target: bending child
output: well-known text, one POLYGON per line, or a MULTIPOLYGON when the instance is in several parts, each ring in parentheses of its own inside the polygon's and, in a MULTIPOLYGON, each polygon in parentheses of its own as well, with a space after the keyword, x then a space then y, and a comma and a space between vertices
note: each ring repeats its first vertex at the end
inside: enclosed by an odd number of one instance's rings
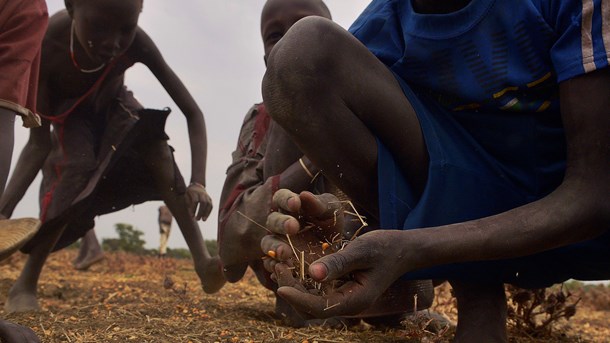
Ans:
MULTIPOLYGON (((275 292, 278 285, 270 279, 270 273, 264 269, 262 259, 265 255, 260 249, 261 239, 269 233, 264 229, 267 214, 273 209, 271 202, 273 194, 280 188, 288 188, 299 191, 304 190, 341 194, 341 191, 320 174, 320 170, 300 151, 280 126, 274 123, 266 112, 265 105, 261 103, 253 106, 245 116, 240 132, 236 150, 232 153, 233 161, 228 168, 220 202, 218 234, 219 254, 221 258, 225 276, 229 282, 237 282, 242 278, 248 266, 254 271, 259 281, 267 288, 275 292)), ((331 13, 322 0, 267 0, 261 14, 261 31, 264 47, 264 59, 265 63, 275 45, 297 21, 307 16, 318 16, 331 20, 331 13)), ((413 308, 413 295, 418 294, 418 304, 420 309, 427 308, 432 300, 432 287, 430 281, 407 281, 400 286, 410 288, 410 292, 405 293, 401 305, 396 298, 396 307, 392 308, 376 306, 373 313, 368 313, 368 321, 386 325, 399 323, 404 312, 410 312, 413 308)), ((297 313, 280 297, 276 297, 276 315, 289 325, 302 326, 316 323, 304 319, 297 313)), ((359 225, 348 230, 353 233, 359 225)), ((374 223, 374 218, 369 218, 369 223, 374 223)))
MULTIPOLYGON (((382 229, 361 235, 340 251, 309 265, 309 274, 318 282, 344 281, 343 286, 321 296, 308 293, 282 263, 266 264, 279 281, 278 293, 301 312, 318 317, 355 314, 368 306, 396 279, 449 279, 458 301, 457 342, 507 342, 505 323, 507 314, 504 282, 537 289, 569 279, 597 280, 610 278, 610 172, 610 98, 609 43, 608 11, 590 1, 524 1, 374 0, 347 32, 329 20, 311 17, 299 21, 272 50, 263 83, 263 98, 270 114, 323 173, 370 213, 379 213, 382 229)), ((279 239, 282 235, 298 233, 302 217, 313 223, 334 218, 332 200, 309 193, 277 192, 273 203, 287 213, 271 212, 266 226, 280 237, 266 236, 262 251, 274 250, 278 262, 291 257, 290 247, 279 239)))
POLYGON ((181 81, 164 60, 156 45, 138 25, 143 0, 65 0, 66 9, 51 17, 43 45, 43 56, 39 86, 39 110, 44 116, 43 127, 33 130, 20 158, 1 205, 2 213, 10 215, 41 166, 43 170, 41 197, 41 219, 43 223, 39 233, 22 249, 30 255, 23 271, 9 292, 5 308, 10 312, 34 310, 40 308, 36 299, 37 281, 48 254, 73 242, 92 228, 95 216, 116 211, 131 205, 151 200, 164 200, 174 215, 192 254, 196 271, 206 292, 211 293, 221 288, 224 282, 218 259, 208 253, 197 223, 198 219, 206 219, 212 208, 211 200, 205 189, 206 149, 206 132, 203 114, 181 81), (168 111, 145 110, 123 84, 125 71, 138 61, 148 67, 185 115, 187 121, 192 161, 191 181, 187 188, 175 163, 163 129, 168 111))

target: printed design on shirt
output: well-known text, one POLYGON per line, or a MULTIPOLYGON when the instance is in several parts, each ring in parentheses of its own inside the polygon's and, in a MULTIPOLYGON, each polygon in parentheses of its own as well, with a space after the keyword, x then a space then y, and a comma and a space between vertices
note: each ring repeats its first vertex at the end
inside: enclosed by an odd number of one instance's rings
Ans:
MULTIPOLYGON (((534 23, 520 21, 514 25, 511 36, 504 30, 500 30, 490 35, 485 42, 466 40, 457 45, 452 53, 450 49, 443 49, 431 55, 431 59, 439 62, 437 70, 438 81, 448 92, 441 95, 437 93, 432 96, 444 106, 455 111, 472 110, 487 108, 516 112, 543 112, 552 107, 558 100, 555 74, 551 71, 549 61, 544 61, 539 52, 539 48, 528 33, 534 23), (459 95, 465 92, 457 81, 469 76, 474 82, 468 84, 478 101, 466 102, 459 95), (465 68, 458 70, 452 61, 456 60, 456 53, 458 59, 465 62, 465 68), (518 80, 518 84, 511 84, 512 79, 518 80), (515 78, 511 73, 518 73, 519 77, 515 78)), ((541 32, 548 37, 552 34, 541 19, 537 24, 541 32)))

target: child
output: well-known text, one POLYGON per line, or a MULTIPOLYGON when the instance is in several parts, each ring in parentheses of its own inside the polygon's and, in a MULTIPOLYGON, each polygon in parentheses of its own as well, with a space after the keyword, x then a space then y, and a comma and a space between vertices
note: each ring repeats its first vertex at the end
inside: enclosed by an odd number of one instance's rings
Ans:
MULTIPOLYGON (((267 114, 264 104, 256 104, 248 112, 241 127, 237 148, 232 154, 233 162, 227 170, 227 174, 220 201, 218 236, 219 250, 225 276, 229 282, 236 282, 240 280, 248 266, 252 268, 259 280, 267 288, 275 292, 277 285, 269 279, 269 273, 264 270, 261 259, 264 255, 260 249, 260 241, 267 233, 263 226, 271 209, 271 199, 277 188, 289 188, 296 190, 329 191, 334 188, 322 177, 316 177, 320 171, 299 150, 280 127, 273 122, 267 114)), ((296 21, 307 16, 318 16, 331 19, 331 14, 322 0, 267 0, 261 14, 261 33, 264 46, 265 62, 273 48, 296 21)), ((276 314, 288 324, 294 326, 302 326, 308 324, 293 311, 281 298, 276 297, 276 314)), ((419 308, 427 308, 432 299, 431 283, 421 282, 411 282, 411 287, 419 287, 419 308)), ((407 303, 415 293, 410 293, 404 305, 411 311, 414 306, 407 303)))
POLYGON ((142 0, 65 0, 66 10, 52 16, 44 41, 39 92, 39 109, 46 120, 41 127, 33 131, 16 168, 7 192, 2 213, 9 215, 44 162, 41 196, 41 217, 43 224, 38 234, 23 249, 30 254, 24 269, 9 293, 5 307, 9 312, 35 310, 39 308, 36 298, 36 284, 43 265, 50 251, 62 248, 82 236, 92 227, 95 216, 116 211, 129 205, 157 199, 163 199, 175 216, 193 256, 196 271, 206 292, 216 292, 224 283, 218 260, 209 256, 196 220, 206 219, 211 209, 211 200, 205 189, 206 135, 203 115, 183 84, 165 62, 154 43, 137 24, 142 7, 142 0), (186 116, 191 147, 192 171, 190 186, 186 187, 176 165, 163 128, 168 111, 144 110, 123 84, 124 72, 136 62, 144 63, 157 78, 186 116), (54 130, 49 134, 50 122, 54 130))
MULTIPOLYGON (((397 278, 449 278, 457 298, 459 315, 456 342, 507 341, 504 283, 540 288, 569 279, 610 279, 610 205, 608 201, 610 153, 610 73, 608 67, 610 51, 607 11, 590 1, 482 1, 374 0, 350 29, 355 37, 331 22, 320 18, 306 18, 295 25, 273 50, 263 82, 263 98, 271 117, 284 127, 302 151, 355 201, 369 211, 380 215, 382 228, 399 230, 375 230, 357 238, 343 249, 310 265, 309 272, 316 281, 331 281, 350 274, 350 281, 322 298, 305 292, 280 262, 267 264, 279 281, 278 293, 303 313, 324 317, 355 313, 366 307, 397 278)), ((278 191, 273 203, 289 214, 307 217, 311 221, 333 218, 332 203, 311 194, 278 191)), ((267 227, 278 234, 295 233, 299 228, 298 219, 275 211, 268 218, 267 227)), ((262 243, 263 252, 273 248, 279 262, 290 256, 289 247, 268 235, 262 243)))
POLYGON ((163 205, 159 207, 158 221, 160 237, 159 256, 164 257, 167 253, 167 245, 169 237, 171 231, 171 227, 173 219, 173 215, 167 206, 163 205))

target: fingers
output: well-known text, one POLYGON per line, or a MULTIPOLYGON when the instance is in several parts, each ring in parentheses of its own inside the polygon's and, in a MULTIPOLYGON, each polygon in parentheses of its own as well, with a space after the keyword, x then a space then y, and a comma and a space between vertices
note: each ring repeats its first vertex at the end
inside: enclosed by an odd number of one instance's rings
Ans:
POLYGON ((196 220, 201 220, 206 221, 208 218, 213 208, 212 200, 211 199, 207 193, 205 193, 205 198, 199 201, 199 210, 197 214, 196 220))
POLYGON ((287 265, 283 263, 277 263, 274 267, 274 273, 277 283, 279 287, 284 287, 284 286, 296 288, 298 290, 302 292, 308 292, 301 282, 294 277, 292 269, 287 265))
POLYGON ((316 281, 321 282, 338 279, 355 271, 362 270, 367 270, 375 267, 374 258, 370 249, 362 242, 356 239, 342 249, 341 251, 322 257, 311 264, 308 271, 311 277, 316 281))
POLYGON ((187 198, 189 202, 189 210, 192 216, 197 220, 207 220, 207 219, 213 208, 213 206, 211 198, 204 187, 199 184, 191 184, 187 190, 187 198))
POLYGON ((340 210, 342 208, 342 204, 335 195, 328 193, 324 193, 319 195, 315 195, 310 192, 302 192, 299 196, 301 204, 301 211, 311 217, 318 218, 328 218, 332 216, 336 210, 340 210))
POLYGON ((277 208, 284 211, 292 213, 299 213, 301 206, 299 195, 287 189, 278 189, 273 196, 272 201, 277 208))
MULTIPOLYGON (((274 259, 280 261, 286 261, 294 257, 293 252, 290 246, 281 236, 268 235, 261 238, 261 248, 264 254, 269 255, 270 250, 273 256, 269 256, 274 259)), ((272 269, 268 271, 272 271, 272 269)))
POLYGON ((266 227, 274 233, 282 235, 288 234, 293 235, 298 233, 300 229, 300 224, 298 220, 292 216, 278 212, 273 212, 268 215, 266 223, 266 227))
POLYGON ((340 228, 343 223, 340 211, 343 206, 334 195, 328 193, 319 195, 315 195, 309 192, 303 192, 297 194, 287 189, 280 189, 273 195, 273 203, 277 206, 280 211, 271 213, 267 219, 266 226, 273 232, 277 234, 287 234, 292 235, 298 233, 300 226, 299 222, 295 216, 302 215, 308 218, 316 219, 322 225, 326 220, 330 226, 334 226, 338 224, 340 228))

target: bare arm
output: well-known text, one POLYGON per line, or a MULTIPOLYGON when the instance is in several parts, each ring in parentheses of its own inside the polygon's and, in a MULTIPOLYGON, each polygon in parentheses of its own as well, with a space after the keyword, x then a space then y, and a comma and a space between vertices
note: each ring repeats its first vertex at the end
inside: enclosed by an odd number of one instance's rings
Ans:
MULTIPOLYGON (((610 70, 605 69, 563 82, 560 86, 561 108, 568 146, 567 168, 564 180, 556 190, 540 200, 498 215, 464 223, 406 233, 406 241, 420 242, 417 247, 419 256, 426 256, 427 261, 417 261, 416 266, 421 267, 454 262, 508 258, 522 256, 594 238, 610 228, 610 204, 607 199, 610 192, 610 99, 607 95, 610 91, 610 70)), ((406 266, 409 270, 414 266, 406 266)))
MULTIPOLYGON (((0 214, 9 218, 42 167, 52 147, 50 132, 50 125, 48 121, 43 119, 40 127, 30 129, 30 135, 28 140, 22 151, 5 190, 0 199, 0 214)), ((38 112, 45 114, 50 113, 50 108, 48 90, 46 87, 47 74, 45 69, 41 68, 37 101, 38 112)))
POLYGON ((166 63, 157 47, 147 34, 139 30, 136 43, 141 62, 147 66, 159 81, 186 117, 190 142, 192 163, 191 182, 195 182, 205 186, 206 182, 205 175, 206 171, 207 149, 207 139, 205 122, 203 113, 189 92, 180 79, 166 63))

